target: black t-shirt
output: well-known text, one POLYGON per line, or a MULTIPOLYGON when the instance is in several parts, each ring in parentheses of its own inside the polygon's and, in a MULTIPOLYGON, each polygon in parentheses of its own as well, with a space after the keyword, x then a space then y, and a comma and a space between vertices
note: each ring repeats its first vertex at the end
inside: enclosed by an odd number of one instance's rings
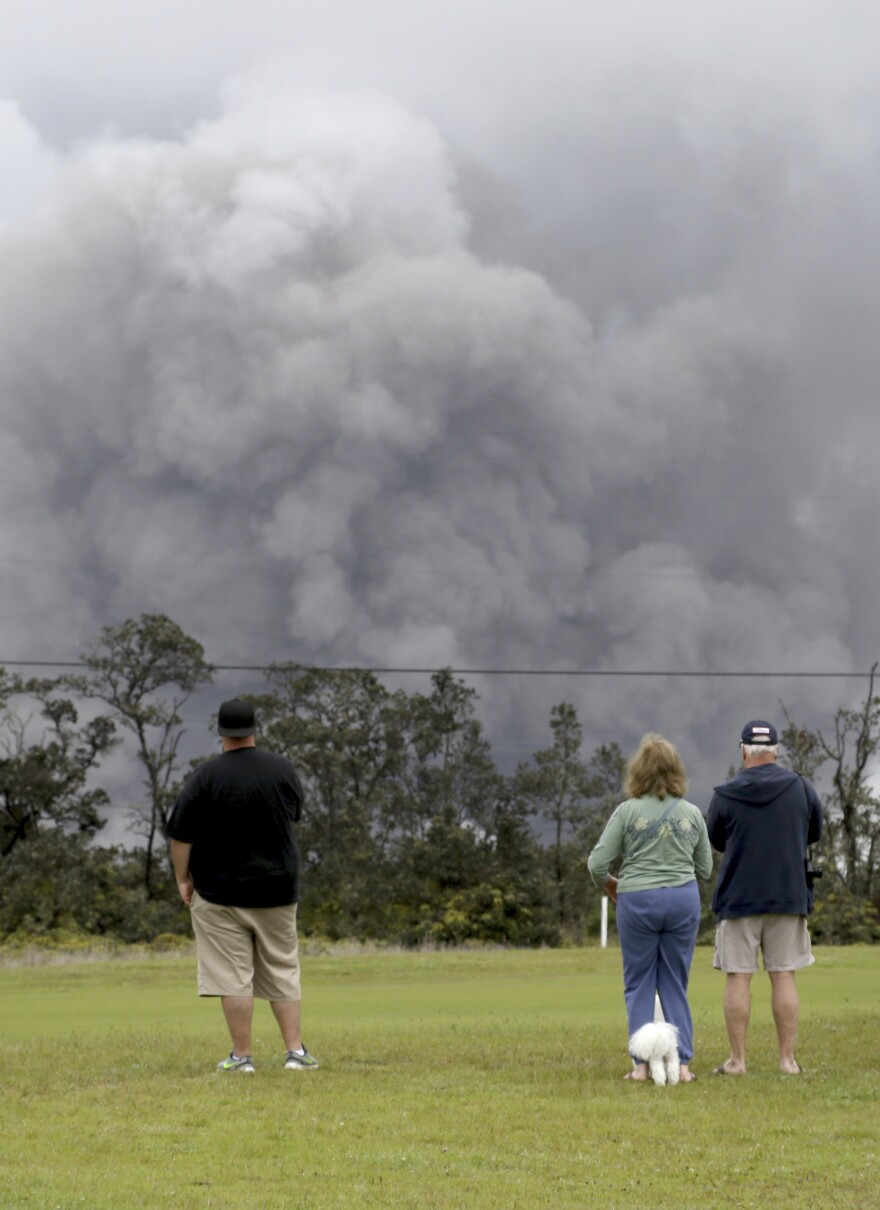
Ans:
POLYGON ((293 825, 300 817, 304 791, 295 770, 286 758, 249 746, 228 751, 199 765, 187 781, 176 802, 167 829, 167 837, 192 844, 190 868, 196 890, 203 899, 219 904, 243 907, 271 907, 299 902, 299 856, 293 825))

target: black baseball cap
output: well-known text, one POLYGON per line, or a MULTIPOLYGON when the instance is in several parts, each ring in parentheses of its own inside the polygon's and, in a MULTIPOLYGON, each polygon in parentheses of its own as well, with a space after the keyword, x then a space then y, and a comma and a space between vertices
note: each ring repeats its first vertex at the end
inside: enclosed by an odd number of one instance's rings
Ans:
POLYGON ((254 734, 256 730, 255 714, 251 705, 239 699, 232 699, 221 704, 218 714, 217 732, 221 736, 232 738, 243 738, 254 734))
POLYGON ((775 746, 778 742, 777 732, 773 725, 763 720, 753 720, 744 726, 741 737, 741 743, 749 745, 758 745, 775 746))

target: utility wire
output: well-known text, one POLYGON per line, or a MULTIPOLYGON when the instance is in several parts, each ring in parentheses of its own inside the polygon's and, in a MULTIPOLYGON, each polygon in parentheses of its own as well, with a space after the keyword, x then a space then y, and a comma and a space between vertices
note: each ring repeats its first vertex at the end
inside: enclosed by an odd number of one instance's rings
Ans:
MULTIPOLYGON (((455 675, 559 677, 682 678, 823 679, 867 679, 871 672, 831 671, 662 670, 616 669, 537 669, 492 667, 480 668, 345 666, 295 665, 304 671, 339 672, 355 672, 394 675, 429 675, 447 671, 455 675)), ((0 667, 87 668, 87 664, 81 661, 0 660, 0 667)), ((208 665, 215 671, 242 671, 267 673, 285 665, 277 664, 224 664, 208 665)))

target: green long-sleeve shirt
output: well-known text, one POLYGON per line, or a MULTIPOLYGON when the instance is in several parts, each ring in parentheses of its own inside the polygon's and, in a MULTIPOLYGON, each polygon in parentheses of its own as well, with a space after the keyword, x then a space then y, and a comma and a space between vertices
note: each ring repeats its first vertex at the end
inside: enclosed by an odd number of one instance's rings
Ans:
POLYGON ((618 878, 618 893, 684 885, 696 878, 705 880, 712 873, 712 856, 705 820, 699 808, 683 799, 678 801, 653 837, 642 845, 639 838, 667 810, 670 800, 652 796, 624 801, 616 808, 588 860, 589 871, 596 885, 602 889, 614 860, 622 855, 623 861, 618 878))

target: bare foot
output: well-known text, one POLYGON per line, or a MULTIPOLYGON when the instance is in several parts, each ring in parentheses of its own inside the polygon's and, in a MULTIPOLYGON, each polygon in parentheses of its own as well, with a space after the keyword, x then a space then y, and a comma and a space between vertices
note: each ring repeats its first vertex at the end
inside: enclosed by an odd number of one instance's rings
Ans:
POLYGON ((682 1063, 680 1066, 680 1083, 688 1083, 696 1081, 696 1075, 690 1071, 688 1064, 682 1063))
POLYGON ((803 1074, 804 1070, 796 1060, 792 1059, 793 1060, 780 1061, 780 1069, 783 1074, 792 1075, 803 1074))
POLYGON ((627 1073, 623 1078, 627 1080, 638 1082, 647 1082, 648 1077, 647 1064, 641 1063, 635 1065, 632 1071, 627 1073))

